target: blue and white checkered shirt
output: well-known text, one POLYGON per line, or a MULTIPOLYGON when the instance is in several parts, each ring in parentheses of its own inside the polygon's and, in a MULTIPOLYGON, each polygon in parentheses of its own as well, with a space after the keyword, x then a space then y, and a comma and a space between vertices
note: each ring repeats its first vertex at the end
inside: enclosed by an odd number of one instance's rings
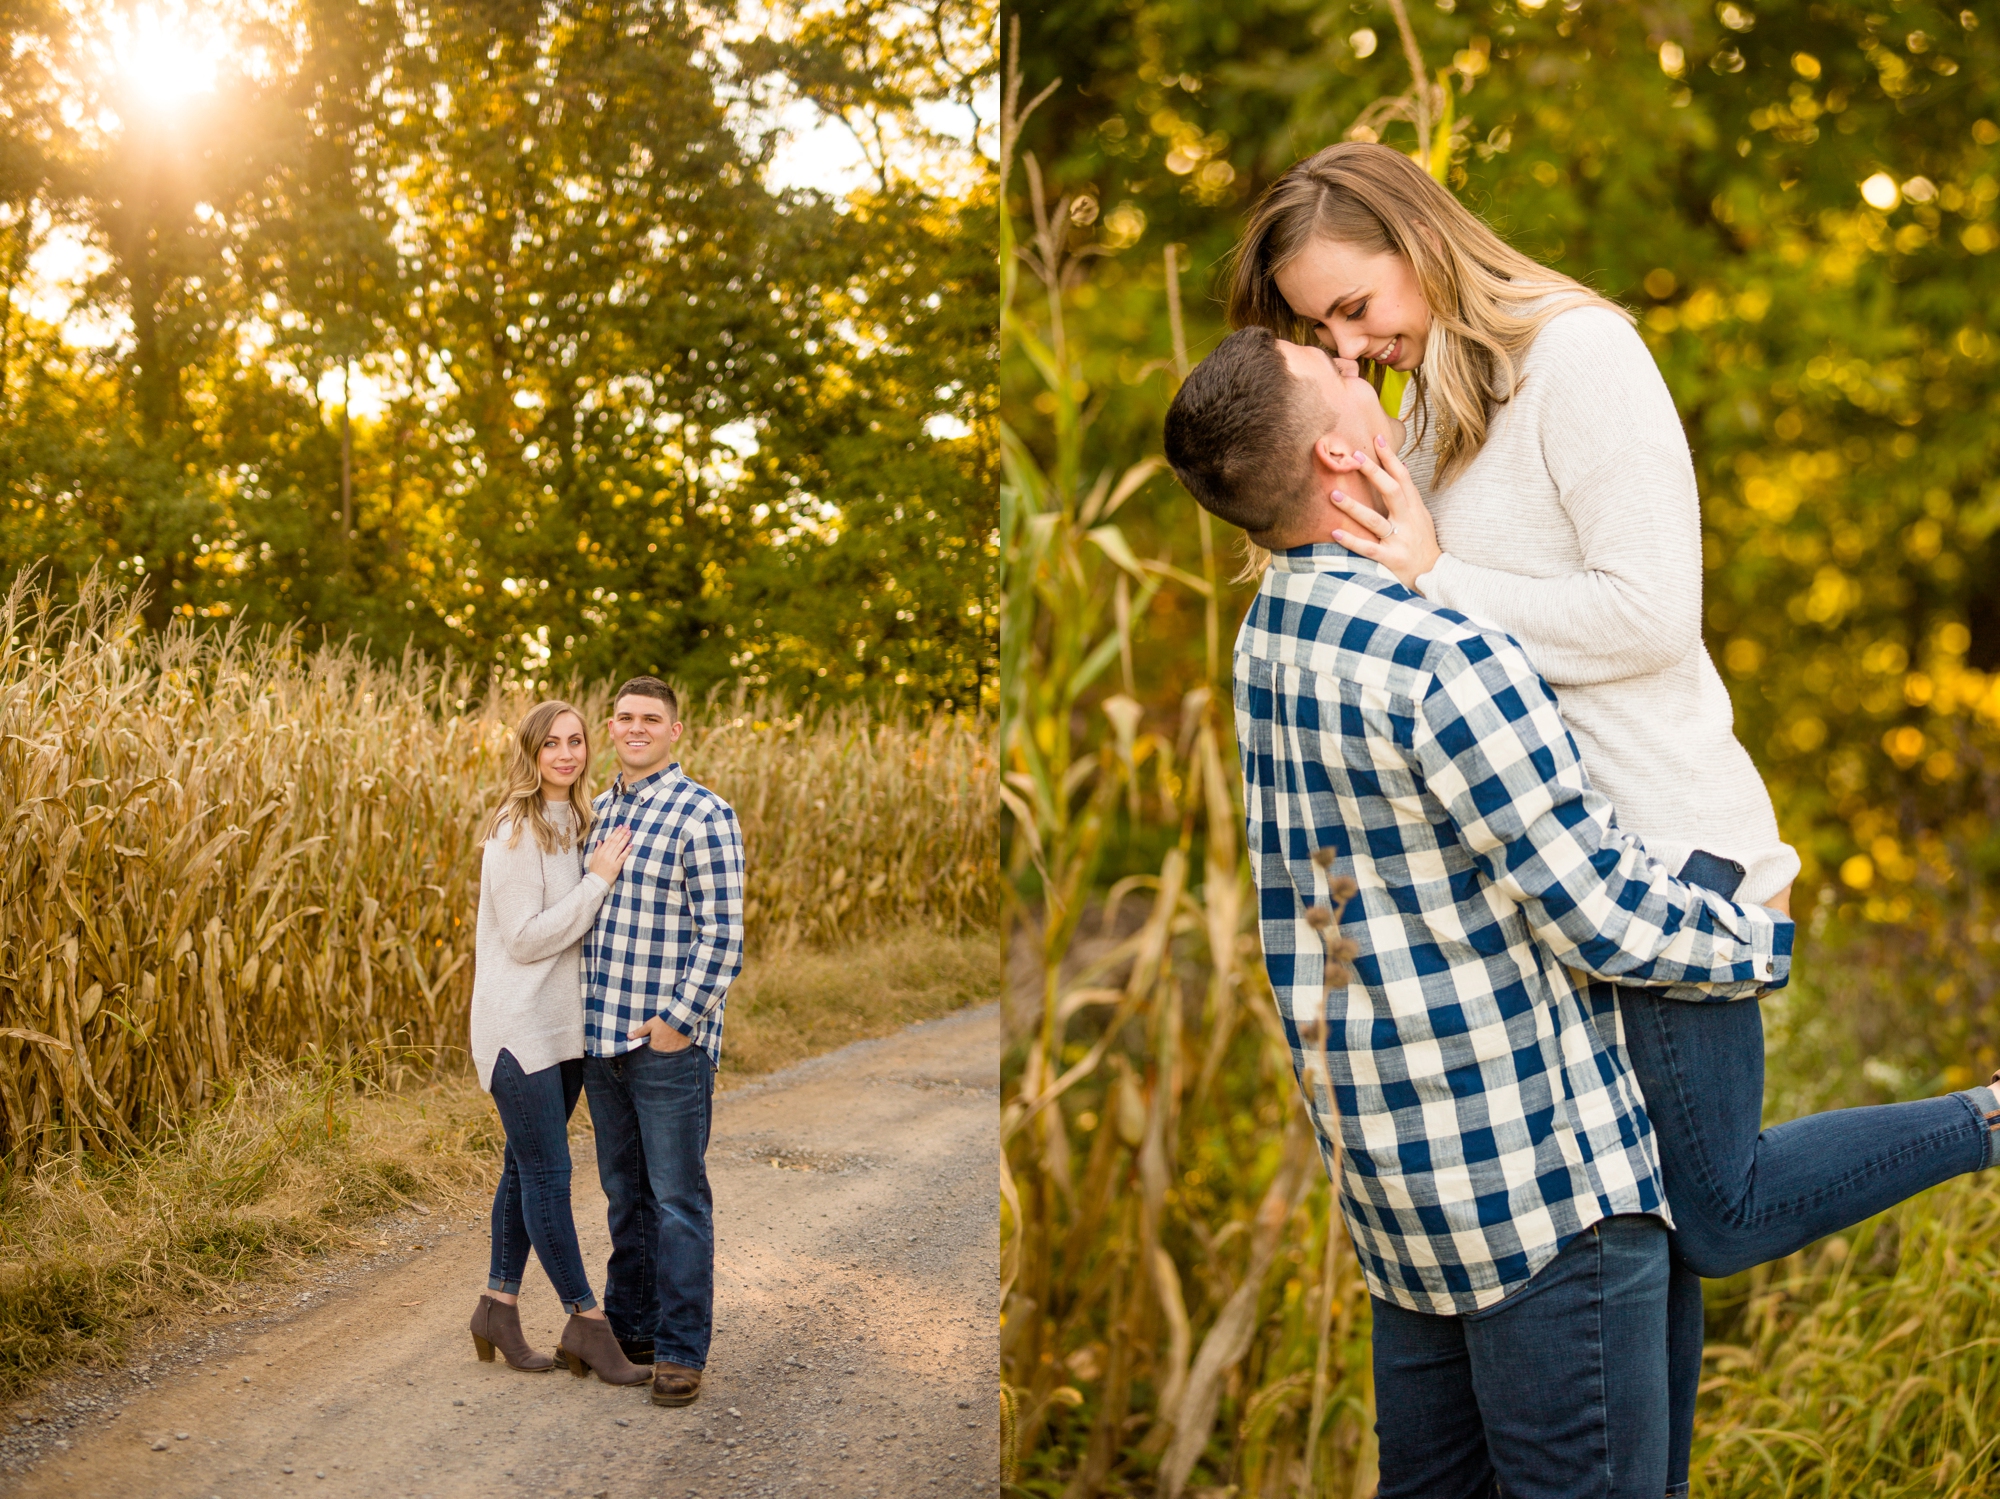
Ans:
POLYGON ((1551 693, 1514 640, 1409 592, 1379 565, 1327 543, 1274 556, 1234 648, 1236 718, 1265 963, 1326 1161, 1335 1163, 1323 1080, 1302 1034, 1326 1006, 1325 1061, 1338 1117, 1342 1208, 1371 1292, 1412 1311, 1462 1315, 1493 1304, 1534 1275, 1575 1235, 1605 1216, 1642 1212, 1669 1222, 1650 1122, 1625 1052, 1616 986, 1647 985, 1680 1000, 1725 1000, 1784 985, 1790 975, 1791 922, 1673 880, 1591 786, 1551 693), (1343 874, 1359 885, 1337 934, 1358 945, 1353 982, 1323 994, 1324 948, 1305 911, 1330 902, 1329 879, 1343 874), (1319 846, 1335 853, 1330 872, 1311 860, 1319 846))
POLYGON ((616 826, 631 829, 632 851, 583 944, 586 1054, 613 1057, 649 1043, 627 1033, 657 1016, 695 1041, 719 1065, 725 995, 742 965, 745 861, 734 810, 712 791, 686 778, 677 762, 628 787, 622 775, 592 802, 595 819, 584 857, 616 826))

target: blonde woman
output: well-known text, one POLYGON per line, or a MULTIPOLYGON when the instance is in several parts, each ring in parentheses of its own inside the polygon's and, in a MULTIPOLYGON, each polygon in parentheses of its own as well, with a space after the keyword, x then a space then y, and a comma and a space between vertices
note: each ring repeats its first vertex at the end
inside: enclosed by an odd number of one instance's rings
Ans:
MULTIPOLYGON (((1235 257, 1229 317, 1366 367, 1409 373, 1407 469, 1386 434, 1334 468, 1362 475, 1388 513, 1333 488, 1331 505, 1343 518, 1321 538, 1381 565, 1383 585, 1404 588, 1514 637, 1553 688, 1589 777, 1651 854, 1684 882, 1786 912, 1799 858, 1781 839, 1766 787, 1733 732, 1731 702, 1702 644, 1701 535, 1695 472, 1671 395, 1628 314, 1578 283, 1517 253, 1406 157, 1380 144, 1334 145, 1287 170, 1256 205, 1235 257)), ((1785 1255, 1950 1177, 1995 1163, 1996 1096, 1987 1087, 1902 1105, 1828 1113, 1762 1131, 1763 1041, 1758 1003, 1687 1003, 1644 988, 1590 984, 1585 997, 1605 1022, 1615 1008, 1631 1068, 1643 1091, 1674 1231, 1668 1301, 1669 1495, 1685 1494, 1703 1327, 1700 1276, 1724 1276, 1785 1255)), ((1413 1313, 1378 1299, 1379 1327, 1413 1313)))
POLYGON ((623 827, 607 833, 584 864, 581 851, 593 817, 583 782, 591 751, 583 716, 567 703, 547 700, 525 715, 511 749, 506 793, 489 818, 484 846, 471 1017, 471 1048, 482 1086, 492 1093, 506 1133, 504 1164, 492 1211, 492 1249, 488 1286, 471 1320, 477 1356, 490 1362, 497 1348, 512 1370, 546 1373, 557 1360, 530 1347, 521 1331, 516 1301, 531 1246, 570 1315, 557 1350, 574 1374, 593 1369, 609 1384, 643 1383, 650 1373, 625 1359, 588 1283, 572 1218, 567 1124, 581 1093, 583 1044, 580 943, 627 860, 631 838, 623 827))

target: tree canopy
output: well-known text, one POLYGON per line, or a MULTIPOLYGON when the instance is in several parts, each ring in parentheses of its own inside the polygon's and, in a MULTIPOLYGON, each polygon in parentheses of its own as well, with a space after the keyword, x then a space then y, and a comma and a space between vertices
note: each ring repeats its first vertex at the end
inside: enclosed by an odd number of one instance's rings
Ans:
POLYGON ((299 0, 295 5, 161 12, 161 36, 138 30, 154 13, 6 0, 0 100, 0 561, 13 571, 46 557, 70 575, 100 563, 151 588, 151 613, 322 627, 392 654, 410 645, 487 662, 519 681, 657 670, 699 687, 731 678, 813 697, 890 690, 912 700, 972 709, 991 693, 993 265, 979 230, 993 187, 975 145, 956 148, 958 171, 937 170, 940 111, 976 134, 992 16, 977 0, 772 10, 763 30, 659 0, 414 5, 393 0, 299 0), (870 182, 850 193, 772 185, 775 105, 792 100, 849 125, 868 152, 870 182), (67 241, 95 252, 96 273, 64 326, 36 304, 38 265, 67 241), (214 86, 185 87, 143 49, 202 40, 214 86))

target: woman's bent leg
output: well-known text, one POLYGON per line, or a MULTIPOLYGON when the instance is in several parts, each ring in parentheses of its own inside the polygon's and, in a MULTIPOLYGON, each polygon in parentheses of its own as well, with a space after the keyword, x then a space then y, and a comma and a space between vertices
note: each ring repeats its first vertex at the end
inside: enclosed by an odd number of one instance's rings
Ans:
POLYGON ((581 1088, 581 1061, 566 1062, 531 1073, 523 1073, 509 1051, 503 1050, 493 1070, 493 1090, 520 1185, 520 1210, 528 1238, 566 1310, 573 1314, 593 1310, 596 1305, 582 1262, 571 1210, 570 1191, 571 1168, 566 1126, 581 1088))
POLYGON ((1675 1221, 1674 1254, 1698 1274, 1715 1279, 1785 1255, 1894 1206, 1923 1189, 1993 1163, 2000 1108, 1987 1088, 1902 1104, 1831 1111, 1760 1131, 1763 1081, 1762 1018, 1756 1002, 1690 1003, 1629 989, 1620 996, 1628 1049, 1655 1129, 1667 1196, 1675 1221))
POLYGON ((1702 1315, 1698 1277, 1720 1278, 1785 1255, 1885 1210, 1926 1188, 1994 1162, 1993 1130, 2000 1122, 1986 1088, 1907 1104, 1834 1111, 1762 1130, 1764 1051, 1759 1002, 1691 1003, 1629 988, 1619 995, 1627 1047, 1655 1132, 1667 1199, 1676 1225, 1670 1240, 1675 1266, 1669 1324, 1670 1418, 1669 1495, 1685 1491, 1694 1422, 1694 1400, 1702 1369, 1702 1315))

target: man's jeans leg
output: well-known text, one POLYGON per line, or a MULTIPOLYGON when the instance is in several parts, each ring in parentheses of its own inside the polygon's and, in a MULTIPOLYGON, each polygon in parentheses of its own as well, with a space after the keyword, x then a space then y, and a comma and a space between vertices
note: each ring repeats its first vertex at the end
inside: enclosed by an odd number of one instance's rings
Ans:
POLYGON ((1374 1361, 1383 1499, 1607 1499, 1659 1499, 1665 1488, 1667 1440, 1666 1324, 1669 1266, 1665 1227, 1654 1218, 1623 1216, 1603 1220, 1573 1240, 1526 1285, 1495 1306, 1461 1317, 1421 1315, 1374 1299, 1374 1361))
POLYGON ((704 1369, 713 1326, 713 1244, 712 1197, 704 1165, 711 1124, 714 1070, 704 1050, 692 1046, 673 1053, 643 1047, 616 1058, 593 1059, 588 1087, 614 1247, 606 1299, 607 1314, 620 1337, 653 1338, 656 1362, 704 1369))
POLYGON ((659 1311, 654 1268, 655 1221, 635 1108, 628 1086, 628 1056, 586 1058, 585 1089, 594 1131, 600 1183, 607 1199, 607 1217, 612 1249, 605 1276, 604 1308, 614 1335, 627 1342, 644 1342, 654 1337, 659 1311))

